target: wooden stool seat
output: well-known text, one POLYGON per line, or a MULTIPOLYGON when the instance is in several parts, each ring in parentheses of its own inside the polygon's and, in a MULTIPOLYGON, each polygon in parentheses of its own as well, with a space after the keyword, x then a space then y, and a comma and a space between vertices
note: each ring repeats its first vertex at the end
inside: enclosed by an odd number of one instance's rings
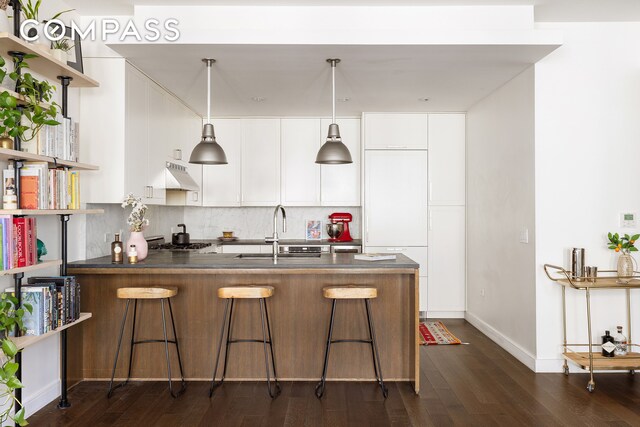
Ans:
POLYGON ((218 288, 218 297, 222 299, 236 298, 237 299, 255 299, 268 298, 274 295, 274 287, 270 286, 233 286, 231 287, 218 288))
POLYGON ((373 287, 359 286, 351 286, 332 286, 323 288, 323 296, 328 299, 372 299, 377 297, 377 288, 373 287))
POLYGON ((161 299, 170 298, 176 296, 178 292, 176 287, 137 287, 133 288, 121 288, 117 289, 117 298, 122 299, 161 299))

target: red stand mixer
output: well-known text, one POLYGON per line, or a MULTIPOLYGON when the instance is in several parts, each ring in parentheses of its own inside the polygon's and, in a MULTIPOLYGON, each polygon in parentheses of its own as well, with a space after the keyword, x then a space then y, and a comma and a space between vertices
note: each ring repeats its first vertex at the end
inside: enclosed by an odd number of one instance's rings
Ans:
POLYGON ((349 213, 332 213, 329 217, 330 223, 327 224, 327 231, 330 238, 328 240, 331 242, 350 242, 353 240, 350 234, 349 227, 348 223, 352 222, 352 215, 349 213))

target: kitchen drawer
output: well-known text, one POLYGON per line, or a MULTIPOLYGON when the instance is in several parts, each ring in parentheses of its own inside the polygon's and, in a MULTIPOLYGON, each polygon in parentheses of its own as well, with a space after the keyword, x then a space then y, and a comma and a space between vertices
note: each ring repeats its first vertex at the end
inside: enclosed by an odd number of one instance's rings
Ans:
POLYGON ((367 246, 365 252, 370 253, 395 254, 402 254, 408 257, 412 260, 420 264, 420 276, 427 276, 427 265, 428 251, 426 246, 422 247, 407 247, 393 246, 377 247, 367 246))

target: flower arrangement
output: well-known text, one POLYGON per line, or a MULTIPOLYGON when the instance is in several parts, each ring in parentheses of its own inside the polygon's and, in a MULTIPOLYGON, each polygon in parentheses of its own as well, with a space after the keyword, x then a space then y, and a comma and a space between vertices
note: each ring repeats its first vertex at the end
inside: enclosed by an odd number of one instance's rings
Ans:
POLYGON ((612 234, 613 233, 608 233, 609 244, 608 248, 627 255, 638 250, 634 245, 636 241, 640 238, 640 234, 638 234, 631 236, 627 234, 621 237, 620 237, 618 233, 612 234))
POLYGON ((131 227, 131 231, 136 232, 140 232, 143 228, 149 224, 149 220, 144 217, 148 208, 145 204, 142 203, 142 199, 135 197, 133 193, 129 193, 125 198, 121 206, 124 209, 131 205, 132 210, 127 220, 127 224, 131 227))

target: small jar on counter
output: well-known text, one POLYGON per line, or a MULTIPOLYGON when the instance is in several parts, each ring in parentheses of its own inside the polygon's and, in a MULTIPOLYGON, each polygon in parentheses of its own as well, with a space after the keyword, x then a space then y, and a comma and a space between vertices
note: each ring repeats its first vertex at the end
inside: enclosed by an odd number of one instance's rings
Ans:
POLYGON ((130 264, 136 264, 138 261, 138 257, 137 252, 136 245, 130 245, 129 248, 127 255, 128 255, 128 260, 130 264))

